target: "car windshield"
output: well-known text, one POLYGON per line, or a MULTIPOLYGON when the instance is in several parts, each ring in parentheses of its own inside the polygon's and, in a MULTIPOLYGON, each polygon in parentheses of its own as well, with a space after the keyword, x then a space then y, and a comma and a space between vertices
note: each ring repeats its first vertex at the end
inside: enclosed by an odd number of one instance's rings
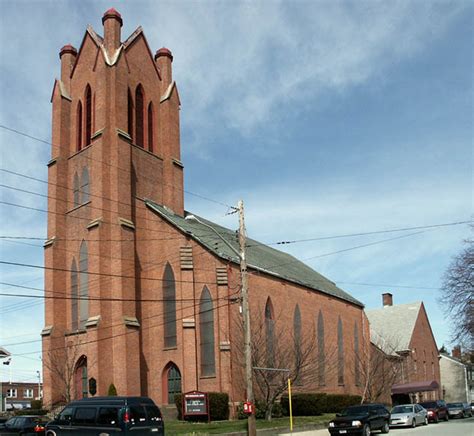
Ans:
POLYGON ((397 406, 393 408, 391 412, 392 414, 403 413, 412 413, 413 411, 413 406, 409 405, 405 405, 401 406, 397 406))
POLYGON ((367 414, 368 412, 368 406, 353 406, 344 410, 341 414, 341 416, 351 416, 356 415, 367 414))
POLYGON ((463 407, 462 403, 448 403, 447 406, 449 408, 463 408, 463 407))
POLYGON ((429 408, 435 408, 437 407, 437 403, 435 402, 423 402, 425 403, 420 403, 421 406, 428 409, 429 408))

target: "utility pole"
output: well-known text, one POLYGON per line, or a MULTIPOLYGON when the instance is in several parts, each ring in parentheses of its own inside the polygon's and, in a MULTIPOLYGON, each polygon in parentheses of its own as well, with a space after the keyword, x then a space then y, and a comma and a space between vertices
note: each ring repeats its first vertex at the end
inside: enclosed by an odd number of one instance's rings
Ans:
MULTIPOLYGON (((248 282, 246 256, 246 239, 244 217, 244 209, 243 200, 238 201, 239 223, 240 266, 242 290, 241 288, 242 300, 243 322, 244 336, 245 375, 247 394, 247 401, 251 402, 255 406, 253 389, 252 368, 251 338, 250 317, 248 295, 248 282)), ((247 434, 250 436, 256 436, 256 422, 255 411, 248 416, 248 425, 247 434)))

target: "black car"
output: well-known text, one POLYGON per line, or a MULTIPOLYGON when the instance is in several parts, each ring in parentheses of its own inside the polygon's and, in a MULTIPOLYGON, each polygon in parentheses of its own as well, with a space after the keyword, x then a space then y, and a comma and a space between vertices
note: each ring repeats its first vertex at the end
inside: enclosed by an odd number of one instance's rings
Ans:
POLYGON ((164 424, 160 410, 150 398, 144 397, 93 397, 74 401, 68 404, 54 420, 49 422, 46 427, 46 436, 80 435, 84 436, 119 432, 124 435, 140 436, 149 435, 164 436, 164 424))
POLYGON ((329 423, 328 429, 331 435, 352 434, 357 434, 365 436, 370 435, 373 430, 381 430, 382 433, 389 433, 390 412, 381 404, 366 404, 364 405, 352 406, 347 408, 341 413, 336 415, 335 419, 329 423))
POLYGON ((48 421, 48 417, 33 415, 24 415, 22 416, 16 416, 9 419, 4 423, 0 424, 0 435, 10 435, 14 434, 28 436, 26 435, 44 436, 45 432, 44 431, 46 422, 48 421))

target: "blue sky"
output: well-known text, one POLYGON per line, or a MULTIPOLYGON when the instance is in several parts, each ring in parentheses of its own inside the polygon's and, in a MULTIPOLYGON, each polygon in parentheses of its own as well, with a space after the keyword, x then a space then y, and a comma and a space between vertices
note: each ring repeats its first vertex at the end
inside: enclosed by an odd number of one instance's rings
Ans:
MULTIPOLYGON (((123 40, 141 24, 152 50, 167 46, 174 54, 173 71, 181 97, 182 156, 185 166, 185 189, 228 204, 244 199, 248 235, 265 243, 467 220, 472 218, 473 122, 473 4, 468 1, 356 1, 262 1, 258 2, 178 1, 21 1, 0 0, 1 74, 0 124, 50 140, 50 98, 54 78, 60 74, 58 50, 67 43, 79 46, 88 23, 102 34, 101 16, 105 10, 114 5, 124 18, 123 40)), ((441 276, 469 233, 467 226, 453 226, 334 255, 313 257, 399 235, 379 235, 283 245, 284 249, 313 267, 372 308, 381 307, 381 292, 393 292, 395 304, 424 300, 438 346, 449 343, 449 324, 437 300, 441 276)), ((41 301, 0 297, 0 346, 38 339, 44 321, 41 301)), ((1 168, 47 179, 48 146, 0 129, 1 168)), ((2 235, 46 236, 45 213, 0 205, 2 235)), ((0 242, 0 260, 42 265, 41 241, 25 241, 37 247, 5 241, 0 242)), ((225 216, 226 207, 187 194, 185 208, 228 227, 237 228, 236 216, 225 216)), ((43 288, 42 271, 2 265, 0 270, 1 282, 43 288)), ((35 371, 40 368, 39 353, 14 357, 11 367, 13 379, 35 379, 35 371)), ((45 209, 45 198, 0 187, 1 200, 45 209)), ((46 185, 0 172, 0 183, 43 193, 46 185)), ((40 342, 6 347, 16 354, 40 351, 40 342)), ((1 292, 32 293, 1 285, 1 292)))

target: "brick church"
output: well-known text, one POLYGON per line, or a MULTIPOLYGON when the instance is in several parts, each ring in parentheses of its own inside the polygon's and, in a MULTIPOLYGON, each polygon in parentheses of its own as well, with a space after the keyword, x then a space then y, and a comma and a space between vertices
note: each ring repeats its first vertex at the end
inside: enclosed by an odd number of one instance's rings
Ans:
MULTIPOLYGON (((45 243, 45 287, 47 295, 45 311, 45 326, 42 332, 45 405, 50 405, 90 395, 106 395, 112 383, 120 395, 147 395, 160 405, 173 404, 174 394, 193 390, 228 393, 232 404, 245 399, 242 371, 242 318, 239 295, 240 281, 238 258, 221 239, 238 249, 235 232, 199 217, 192 219, 184 208, 183 185, 183 164, 180 150, 179 93, 171 72, 173 57, 170 50, 162 47, 153 54, 140 27, 126 39, 121 38, 122 16, 111 8, 103 16, 103 37, 88 26, 79 49, 67 44, 60 50, 61 74, 54 84, 52 95, 52 153, 48 168, 49 191, 48 239, 45 243)), ((361 303, 311 268, 289 255, 252 240, 248 240, 247 257, 249 276, 250 313, 255 335, 262 334, 268 366, 282 343, 306 334, 315 342, 310 361, 312 376, 295 387, 307 391, 360 394, 362 389, 359 358, 369 346, 368 325, 361 303)))

